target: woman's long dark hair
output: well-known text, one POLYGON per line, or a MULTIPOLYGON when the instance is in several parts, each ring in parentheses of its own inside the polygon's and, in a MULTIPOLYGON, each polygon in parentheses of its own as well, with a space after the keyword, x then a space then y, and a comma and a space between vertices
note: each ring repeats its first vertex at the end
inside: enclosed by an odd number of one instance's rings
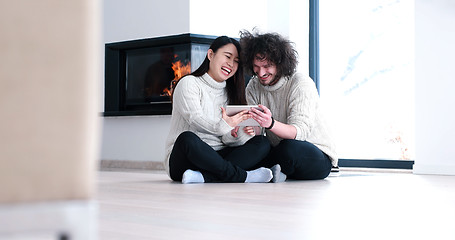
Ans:
MULTIPOLYGON (((246 104, 245 89, 245 81, 243 72, 243 68, 241 62, 239 62, 237 70, 233 76, 226 80, 226 88, 228 96, 228 104, 233 104, 242 105, 246 104)), ((236 39, 230 38, 226 36, 220 36, 213 41, 209 48, 216 53, 218 49, 230 43, 234 44, 236 48, 240 59, 241 49, 240 44, 236 39)), ((209 71, 210 61, 207 55, 199 68, 189 75, 200 77, 209 71)))

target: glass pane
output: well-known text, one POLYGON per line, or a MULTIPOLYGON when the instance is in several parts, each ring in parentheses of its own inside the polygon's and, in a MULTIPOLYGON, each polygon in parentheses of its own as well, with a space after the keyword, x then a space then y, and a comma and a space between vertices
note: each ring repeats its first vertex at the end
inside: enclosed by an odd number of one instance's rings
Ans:
POLYGON ((201 65, 205 58, 207 54, 207 52, 210 46, 207 44, 199 44, 193 43, 191 46, 191 72, 195 71, 201 65))
POLYGON ((170 88, 171 82, 175 77, 174 65, 180 62, 179 66, 184 66, 190 62, 190 44, 175 44, 177 45, 168 46, 144 48, 135 49, 126 51, 126 61, 127 66, 126 71, 126 105, 138 105, 142 103, 146 105, 150 104, 150 102, 166 102, 170 101, 167 91, 170 88))
POLYGON ((340 158, 349 159, 399 159, 414 160, 414 14, 413 0, 361 0, 329 1, 325 0, 319 2, 320 12, 319 18, 320 44, 320 88, 321 100, 333 129, 340 158))

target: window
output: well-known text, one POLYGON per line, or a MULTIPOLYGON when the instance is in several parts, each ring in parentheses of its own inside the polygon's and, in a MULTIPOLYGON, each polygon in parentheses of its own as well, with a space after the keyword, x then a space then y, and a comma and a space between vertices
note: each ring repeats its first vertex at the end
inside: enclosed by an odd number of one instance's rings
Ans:
POLYGON ((414 157, 414 30, 414 6, 412 0, 369 0, 323 1, 313 0, 310 6, 310 23, 314 29, 310 38, 310 74, 318 84, 322 104, 326 112, 326 116, 330 123, 337 146, 341 166, 349 161, 359 163, 369 161, 368 167, 383 167, 391 163, 404 163, 401 168, 411 168, 414 157))

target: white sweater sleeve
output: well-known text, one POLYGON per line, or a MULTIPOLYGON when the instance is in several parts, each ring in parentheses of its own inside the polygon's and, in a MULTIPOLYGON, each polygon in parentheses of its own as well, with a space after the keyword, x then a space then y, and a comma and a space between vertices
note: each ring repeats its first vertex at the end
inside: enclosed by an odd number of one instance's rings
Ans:
MULTIPOLYGON (((306 140, 311 133, 311 131, 314 127, 316 117, 317 109, 317 104, 318 94, 316 89, 312 80, 309 80, 304 78, 298 80, 292 89, 290 94, 289 107, 289 115, 287 120, 289 124, 295 126, 297 130, 297 133, 295 139, 298 140, 306 140)), ((301 76, 297 76, 301 78, 301 76)))
POLYGON ((221 117, 221 108, 220 111, 220 117, 212 116, 207 116, 208 112, 204 112, 201 104, 202 98, 202 91, 204 91, 199 84, 195 84, 195 77, 189 76, 180 80, 175 89, 173 96, 173 105, 177 107, 173 111, 178 111, 180 114, 192 128, 199 132, 212 134, 217 136, 221 136, 227 133, 232 129, 221 117))

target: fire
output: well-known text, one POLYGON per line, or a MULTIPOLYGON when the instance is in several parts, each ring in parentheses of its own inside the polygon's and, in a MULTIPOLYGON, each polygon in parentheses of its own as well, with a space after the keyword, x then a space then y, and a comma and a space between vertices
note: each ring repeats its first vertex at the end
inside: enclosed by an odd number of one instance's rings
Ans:
POLYGON ((172 68, 174 71, 175 78, 173 79, 178 81, 181 77, 187 74, 191 73, 191 66, 190 62, 188 62, 184 65, 180 60, 172 64, 172 68))
MULTIPOLYGON (((186 64, 179 60, 173 63, 172 64, 172 68, 174 72, 174 78, 171 82, 169 88, 165 88, 163 91, 162 95, 167 96, 171 96, 175 86, 180 78, 190 73, 191 73, 191 63, 185 60, 186 64)), ((175 55, 175 58, 177 58, 177 55, 175 55)))

